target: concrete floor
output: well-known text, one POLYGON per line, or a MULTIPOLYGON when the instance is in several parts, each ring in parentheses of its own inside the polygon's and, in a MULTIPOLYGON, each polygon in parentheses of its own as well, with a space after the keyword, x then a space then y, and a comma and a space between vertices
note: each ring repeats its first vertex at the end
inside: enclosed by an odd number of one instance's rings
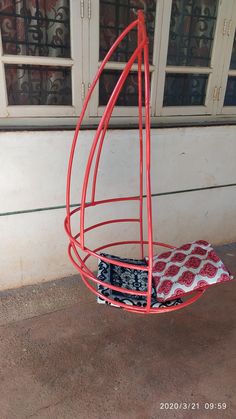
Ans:
MULTIPOLYGON (((205 418, 236 418, 236 332, 235 328, 236 310, 236 293, 235 282, 219 285, 208 290, 202 298, 192 306, 174 313, 155 316, 144 316, 131 314, 120 310, 95 304, 93 297, 78 280, 78 276, 66 280, 1 293, 0 322, 0 419, 21 419, 25 418, 56 419, 108 419, 205 418), (199 409, 182 410, 160 409, 161 402, 183 402, 199 404, 199 409), (226 410, 207 410, 203 405, 209 402, 227 404, 226 410)), ((236 275, 236 245, 229 245, 221 248, 217 251, 236 275)))

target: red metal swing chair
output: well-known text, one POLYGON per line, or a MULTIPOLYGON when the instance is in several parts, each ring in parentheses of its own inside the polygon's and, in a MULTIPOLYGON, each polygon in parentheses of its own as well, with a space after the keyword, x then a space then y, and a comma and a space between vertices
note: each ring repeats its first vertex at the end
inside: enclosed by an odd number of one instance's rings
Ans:
POLYGON ((144 314, 153 314, 164 313, 185 307, 199 299, 205 290, 203 289, 194 292, 192 296, 180 304, 172 307, 156 308, 151 307, 153 260, 153 246, 160 246, 164 248, 174 249, 175 247, 168 244, 153 241, 150 165, 150 90, 148 41, 143 12, 138 10, 137 19, 130 24, 115 41, 102 62, 85 99, 82 111, 78 121, 74 136, 69 160, 67 180, 65 229, 70 241, 68 248, 69 258, 80 274, 84 282, 89 289, 108 303, 116 305, 128 311, 144 314), (121 197, 96 201, 96 185, 101 153, 110 118, 120 92, 135 61, 138 63, 138 93, 140 158, 139 165, 139 196, 121 197), (84 175, 81 202, 79 206, 71 211, 71 183, 73 162, 80 128, 91 96, 108 61, 120 43, 131 30, 137 29, 137 47, 123 70, 111 95, 94 136, 84 175), (132 269, 137 269, 148 272, 147 291, 135 291, 115 286, 110 283, 105 286, 114 291, 123 292, 128 295, 142 296, 146 298, 146 307, 130 306, 103 295, 97 289, 97 284, 104 285, 103 281, 99 280, 88 267, 88 262, 91 256, 109 263, 132 269), (101 228, 106 225, 115 223, 137 223, 139 227, 139 240, 130 240, 108 243, 94 249, 86 248, 85 239, 86 235, 89 231, 101 228), (97 209, 106 204, 110 205, 124 201, 136 201, 139 205, 139 218, 110 219, 85 228, 85 213, 87 208, 96 207, 97 209), (138 266, 134 264, 110 259, 98 253, 104 250, 116 246, 125 246, 127 245, 138 245, 140 249, 140 257, 144 258, 144 248, 147 246, 148 266, 138 266), (146 173, 146 202, 147 224, 147 240, 144 240, 143 225, 143 185, 144 169, 146 173), (145 87, 145 126, 143 129, 142 80, 143 76, 145 87), (80 220, 79 232, 73 235, 71 223, 72 217, 80 220), (92 173, 92 187, 91 200, 87 199, 88 182, 92 173), (145 131, 145 145, 143 139, 143 131, 145 131), (83 251, 84 256, 79 255, 79 251, 83 251), (146 147, 144 159, 144 146, 146 147))

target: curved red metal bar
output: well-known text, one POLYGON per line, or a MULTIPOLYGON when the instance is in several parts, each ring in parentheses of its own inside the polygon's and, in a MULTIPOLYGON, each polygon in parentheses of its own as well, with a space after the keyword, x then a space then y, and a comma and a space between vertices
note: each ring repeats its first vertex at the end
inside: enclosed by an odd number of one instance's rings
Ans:
POLYGON ((164 243, 153 242, 150 164, 151 157, 150 134, 150 82, 149 65, 148 42, 143 13, 139 10, 137 20, 131 23, 120 35, 110 49, 100 66, 84 102, 83 108, 77 124, 72 144, 69 161, 67 179, 65 229, 70 241, 68 252, 70 260, 79 272, 85 284, 95 295, 100 296, 106 301, 131 312, 146 314, 169 312, 185 307, 198 299, 204 291, 197 292, 194 296, 180 305, 167 308, 151 308, 153 245, 169 248, 175 247, 164 243), (120 92, 135 61, 138 63, 138 99, 139 121, 139 141, 140 157, 139 196, 133 196, 121 198, 114 198, 96 201, 96 188, 100 159, 106 133, 113 110, 120 92), (71 211, 71 180, 74 157, 80 129, 91 96, 107 63, 118 46, 128 33, 135 28, 137 29, 137 46, 122 72, 106 106, 94 136, 85 171, 80 206, 71 211), (129 245, 139 245, 141 258, 144 258, 144 244, 148 249, 148 266, 138 266, 139 270, 148 271, 147 291, 134 291, 108 284, 105 286, 115 291, 121 291, 129 295, 138 295, 146 297, 146 307, 129 306, 125 304, 104 296, 95 288, 97 284, 104 285, 104 281, 98 280, 87 265, 88 259, 92 257, 120 266, 135 269, 138 265, 112 260, 99 254, 101 250, 115 246, 122 246, 129 245), (90 250, 85 244, 85 236, 88 232, 101 227, 117 223, 130 223, 139 223, 139 240, 129 240, 109 243, 90 250), (85 214, 87 208, 95 207, 105 204, 114 204, 118 202, 127 202, 134 201, 139 202, 139 218, 125 218, 108 220, 97 223, 85 228, 85 214), (147 240, 144 240, 143 225, 143 181, 144 169, 146 176, 147 234, 147 240), (87 203, 87 192, 93 160, 96 159, 93 173, 91 201, 87 203), (72 234, 71 218, 80 214, 80 229, 78 233, 72 234), (143 136, 143 112, 145 117, 145 163, 143 149, 144 145, 143 136), (145 105, 143 110, 142 85, 143 79, 145 88, 145 105), (79 250, 86 254, 83 258, 79 253, 79 250))

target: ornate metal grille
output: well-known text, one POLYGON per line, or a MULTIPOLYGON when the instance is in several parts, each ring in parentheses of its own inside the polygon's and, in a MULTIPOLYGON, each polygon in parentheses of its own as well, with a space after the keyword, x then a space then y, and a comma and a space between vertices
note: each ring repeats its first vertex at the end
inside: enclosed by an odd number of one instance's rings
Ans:
POLYGON ((71 70, 66 68, 58 67, 41 66, 21 65, 6 65, 6 79, 8 98, 8 105, 71 105, 71 70))
MULTIPOLYGON (((153 50, 153 44, 155 24, 156 8, 156 0, 100 0, 100 60, 103 59, 114 41, 128 24, 130 22, 137 18, 136 13, 137 9, 146 9, 146 24, 150 42, 149 49, 150 62, 152 62, 153 50)), ((129 34, 117 49, 111 59, 112 61, 127 62, 132 54, 137 45, 137 30, 133 30, 129 34)))
MULTIPOLYGON (((167 59, 167 66, 177 66, 208 67, 210 66, 212 50, 214 39, 217 15, 218 11, 218 0, 172 0, 172 4, 167 59)), ((208 74, 167 73, 165 82, 164 99, 163 106, 197 106, 204 105, 208 80, 208 74)))
MULTIPOLYGON (((4 54, 19 56, 20 55, 48 57, 70 57, 71 53, 70 44, 70 4, 69 0, 0 0, 0 21, 3 50, 4 54)), ((7 64, 5 66, 6 85, 9 105, 72 105, 71 82, 71 69, 63 67, 59 67, 40 65, 29 65, 7 64)))
MULTIPOLYGON (((134 72, 129 74, 119 96, 117 101, 116 106, 138 106, 138 74, 134 72)), ((106 105, 117 81, 120 76, 121 72, 112 70, 110 71, 105 71, 102 75, 100 79, 99 89, 100 105, 106 105)), ((143 89, 143 95, 142 97, 144 106, 144 83, 142 87, 143 89)))
POLYGON ((51 0, 47 1, 41 0, 0 0, 0 21, 2 37, 3 50, 4 54, 23 55, 29 55, 57 57, 70 57, 70 9, 69 0, 51 0))
POLYGON ((164 106, 196 106, 203 105, 205 100, 207 80, 209 76, 201 74, 172 74, 168 73, 166 77, 164 96, 164 106))
POLYGON ((188 66, 199 66, 208 67, 210 64, 212 47, 213 43, 215 30, 218 6, 218 0, 173 0, 172 5, 169 39, 167 65, 188 66))
MULTIPOLYGON (((149 59, 152 63, 156 10, 156 0, 100 0, 100 60, 103 59, 114 41, 128 24, 137 18, 136 13, 138 9, 145 9, 146 19, 146 24, 149 37, 149 59)), ((138 106, 137 77, 137 72, 129 75, 122 90, 116 106, 138 106)), ((111 58, 111 61, 120 62, 127 62, 137 46, 137 31, 136 29, 129 32, 128 36, 123 40, 111 58)), ((109 97, 120 75, 120 70, 105 71, 100 80, 99 91, 99 105, 105 105, 108 101, 109 97)))

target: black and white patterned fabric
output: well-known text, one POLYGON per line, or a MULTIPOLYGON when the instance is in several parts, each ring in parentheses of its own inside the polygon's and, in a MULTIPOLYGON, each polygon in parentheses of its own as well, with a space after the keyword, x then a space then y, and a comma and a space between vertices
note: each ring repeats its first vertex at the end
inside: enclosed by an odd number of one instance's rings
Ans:
MULTIPOLYGON (((140 291, 147 291, 148 272, 137 269, 126 268, 99 260, 98 265, 98 273, 97 278, 105 283, 103 285, 98 284, 98 291, 103 295, 114 300, 114 304, 106 302, 102 297, 97 296, 97 302, 100 304, 107 304, 118 307, 115 303, 116 301, 124 304, 141 307, 146 307, 146 297, 142 296, 127 294, 124 291, 125 288, 129 290, 140 291), (122 288, 122 292, 112 290, 105 286, 106 283, 114 285, 122 288)), ((164 302, 157 302, 155 288, 153 285, 152 290, 152 294, 151 307, 171 307, 182 303, 182 299, 178 298, 174 300, 163 303, 164 302)), ((103 253, 100 255, 110 259, 145 267, 147 264, 146 260, 127 259, 103 253)))

